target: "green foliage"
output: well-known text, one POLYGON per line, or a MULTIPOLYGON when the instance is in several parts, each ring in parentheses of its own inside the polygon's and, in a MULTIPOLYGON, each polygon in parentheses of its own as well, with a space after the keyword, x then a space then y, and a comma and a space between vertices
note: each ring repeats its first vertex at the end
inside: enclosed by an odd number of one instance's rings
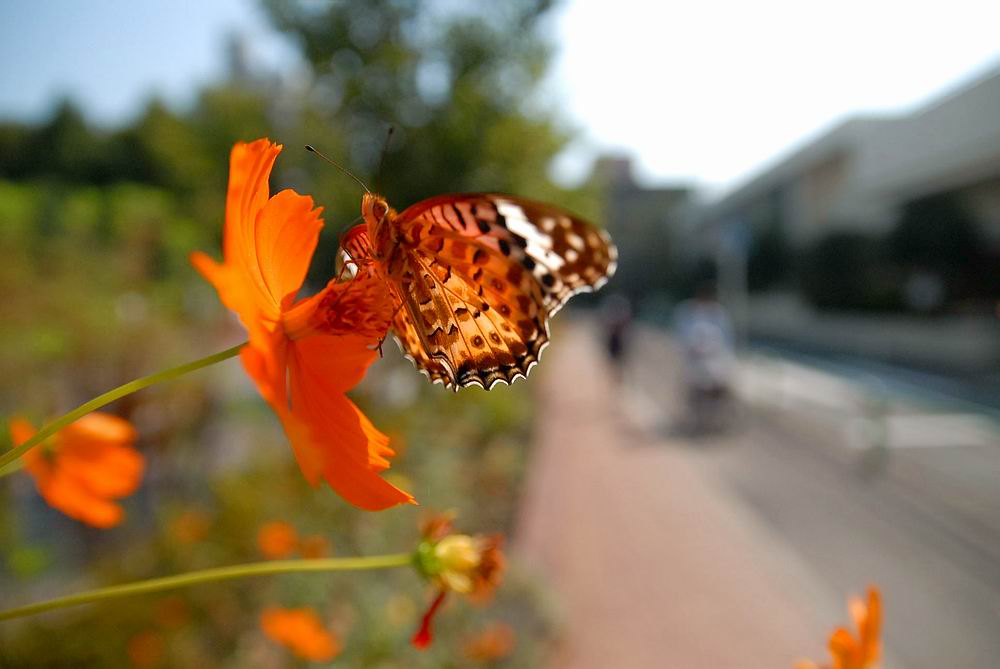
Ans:
POLYGON ((806 297, 813 305, 822 309, 853 310, 884 310, 898 306, 898 295, 892 277, 885 275, 881 239, 866 234, 845 231, 831 233, 820 239, 804 256, 800 270, 801 287, 806 297))
MULTIPOLYGON (((526 0, 452 11, 436 2, 354 1, 318 5, 308 2, 265 2, 276 25, 290 33, 301 45, 317 79, 311 95, 302 104, 302 125, 281 137, 291 146, 312 143, 383 193, 397 209, 439 193, 481 190, 507 192, 564 202, 562 195, 545 177, 549 164, 568 138, 555 120, 554 105, 538 101, 538 85, 549 57, 549 45, 539 36, 540 21, 551 2, 526 0), (395 130, 380 168, 380 153, 390 124, 395 130)), ((359 214, 358 186, 307 155, 293 156, 299 167, 315 174, 315 193, 322 193, 330 228, 316 265, 322 272, 333 265, 334 236, 359 214)))
POLYGON ((983 237, 975 220, 950 194, 942 194, 914 200, 905 206, 896 225, 886 238, 890 260, 905 272, 916 271, 931 272, 942 278, 948 298, 951 302, 972 298, 985 298, 992 303, 1000 293, 1000 272, 995 251, 991 257, 989 245, 983 237))
POLYGON ((771 226, 754 236, 750 245, 747 261, 747 274, 748 288, 752 291, 761 291, 779 286, 788 279, 791 272, 793 256, 782 227, 771 226))
POLYGON ((951 196, 937 195, 913 201, 905 205, 899 220, 887 239, 890 258, 900 264, 921 266, 951 273, 980 252, 982 245, 975 222, 951 196))
MULTIPOLYGON (((315 196, 328 224, 313 266, 314 283, 326 283, 332 272, 337 236, 359 213, 360 194, 354 183, 305 152, 300 145, 312 143, 368 181, 374 173, 388 125, 397 128, 376 181, 398 208, 439 193, 464 190, 508 191, 569 204, 588 200, 559 190, 546 179, 547 166, 568 137, 536 90, 551 52, 539 29, 549 2, 527 0, 454 12, 436 2, 268 3, 272 20, 301 44, 315 80, 303 91, 235 70, 229 80, 203 89, 190 109, 176 110, 156 99, 127 127, 95 129, 68 100, 39 125, 0 124, 0 323, 0 410, 41 422, 125 380, 227 347, 243 334, 187 261, 194 249, 219 255, 229 152, 234 142, 266 136, 285 145, 271 188, 292 187, 315 196)), ((24 473, 0 480, 0 588, 10 601, 26 601, 98 585, 257 559, 256 531, 266 520, 288 520, 303 534, 322 534, 339 556, 411 549, 424 510, 460 509, 460 527, 473 532, 511 531, 524 472, 531 420, 530 383, 508 391, 448 393, 429 385, 409 364, 392 354, 374 367, 357 399, 400 451, 390 476, 417 496, 423 506, 370 514, 351 509, 326 488, 312 489, 303 481, 278 424, 233 361, 125 399, 110 408, 137 424, 149 471, 140 492, 126 501, 128 521, 107 533, 87 529, 44 506, 24 473)), ((346 648, 339 667, 467 667, 461 644, 489 620, 505 620, 518 632, 517 654, 495 666, 538 666, 551 632, 543 594, 516 566, 494 605, 481 610, 455 598, 441 617, 438 645, 422 655, 407 644, 431 593, 410 572, 264 580, 206 587, 165 597, 125 600, 7 624, 0 629, 0 666, 121 666, 145 637, 163 642, 161 666, 299 666, 285 651, 263 637, 256 620, 266 605, 315 605, 344 637, 346 648)))
POLYGON ((996 256, 982 237, 976 222, 950 194, 939 194, 912 201, 905 205, 896 224, 887 234, 875 235, 847 232, 832 233, 820 239, 801 259, 800 271, 801 289, 809 301, 819 308, 887 311, 918 307, 906 303, 903 297, 909 279, 922 276, 942 283, 941 303, 934 306, 935 312, 957 308, 965 301, 980 301, 991 307, 1000 291, 1000 272, 996 256))

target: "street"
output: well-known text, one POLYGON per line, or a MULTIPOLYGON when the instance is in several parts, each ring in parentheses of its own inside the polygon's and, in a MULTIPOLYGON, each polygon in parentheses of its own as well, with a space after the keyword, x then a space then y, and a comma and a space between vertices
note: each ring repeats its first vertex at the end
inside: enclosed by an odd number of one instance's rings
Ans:
POLYGON ((521 556, 546 574, 561 600, 564 630, 550 665, 556 669, 596 667, 790 667, 803 656, 826 662, 825 641, 835 626, 849 624, 845 598, 876 583, 885 600, 885 669, 969 669, 995 666, 1000 655, 1000 484, 1000 450, 993 425, 974 416, 934 415, 888 396, 875 402, 840 379, 774 360, 746 359, 741 363, 740 407, 732 429, 722 435, 692 437, 684 431, 677 362, 669 338, 655 329, 637 329, 622 382, 615 386, 593 323, 572 320, 557 323, 558 344, 545 364, 536 450, 516 543, 521 556))
MULTIPOLYGON (((767 393, 770 389, 759 382, 743 392, 747 405, 733 434, 696 442, 672 442, 673 447, 684 448, 703 471, 733 492, 771 532, 771 539, 797 554, 829 593, 859 592, 869 582, 882 587, 887 608, 884 638, 893 658, 909 669, 994 667, 1000 657, 1000 481, 1000 442, 972 417, 935 416, 888 400, 884 458, 858 445, 856 435, 865 422, 863 397, 853 413, 834 397, 795 399, 788 378, 783 381, 786 397, 746 397, 747 392, 767 393)), ((655 330, 639 332, 628 373, 638 392, 648 399, 677 397, 677 377, 664 371, 677 368, 669 340, 655 330)), ((650 428, 670 431, 669 422, 650 428)), ((812 391, 825 380, 816 378, 812 391)))

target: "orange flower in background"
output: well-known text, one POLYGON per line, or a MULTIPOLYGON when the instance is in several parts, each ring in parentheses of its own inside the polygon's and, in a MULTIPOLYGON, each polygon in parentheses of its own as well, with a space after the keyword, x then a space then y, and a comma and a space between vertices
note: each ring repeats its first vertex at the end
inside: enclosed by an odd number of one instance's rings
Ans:
POLYGON ((318 535, 311 535, 302 538, 299 544, 299 549, 300 553, 303 558, 312 559, 327 557, 331 552, 330 542, 325 537, 318 535))
POLYGON ((210 517, 197 509, 189 509, 182 512, 171 521, 169 528, 170 533, 175 541, 187 545, 197 543, 204 540, 209 535, 212 525, 210 517))
MULTIPOLYGON (((38 492, 50 506, 79 521, 98 528, 109 528, 120 523, 124 515, 121 507, 112 501, 129 495, 139 487, 144 468, 144 458, 132 446, 138 435, 129 421, 109 414, 97 412, 83 417, 62 429, 41 447, 27 452, 24 456, 25 469, 34 479, 38 492)), ((35 428, 24 419, 14 419, 9 423, 14 446, 22 444, 35 434, 35 428)))
POLYGON ((410 641, 416 648, 423 649, 429 646, 433 638, 431 626, 449 591, 467 595, 473 600, 482 601, 490 598, 500 583, 505 566, 505 559, 501 549, 503 538, 499 535, 473 537, 462 534, 453 534, 453 514, 442 514, 432 518, 424 524, 422 534, 423 538, 416 551, 415 564, 418 571, 438 588, 438 593, 423 616, 418 630, 410 641))
MULTIPOLYGON (((831 634, 828 645, 833 661, 830 669, 875 669, 881 656, 881 642, 882 606, 880 590, 873 586, 869 586, 866 601, 854 596, 849 601, 849 610, 858 632, 856 637, 845 627, 839 627, 831 634)), ((796 669, 818 669, 819 665, 804 660, 796 665, 796 669)))
POLYGON ((166 652, 166 642, 161 634, 154 630, 147 630, 136 634, 129 639, 126 647, 126 651, 130 664, 136 669, 154 669, 163 665, 166 652))
POLYGON ((248 144, 236 143, 231 154, 224 237, 224 262, 220 264, 201 253, 192 254, 192 264, 216 288, 223 303, 237 314, 249 333, 249 344, 240 352, 244 367, 281 421, 304 476, 315 486, 321 478, 350 503, 365 509, 377 510, 412 501, 413 497, 382 479, 378 473, 388 468, 392 454, 388 441, 344 394, 359 382, 378 353, 374 350, 386 335, 394 310, 385 282, 375 276, 373 268, 361 268, 350 282, 331 281, 318 295, 294 301, 302 285, 323 224, 311 198, 286 189, 269 198, 268 180, 275 160, 282 147, 263 139, 248 144))
POLYGON ((464 647, 464 653, 469 659, 481 662, 489 662, 505 658, 512 653, 516 642, 515 632, 512 627, 504 623, 492 623, 467 641, 464 647))
POLYGON ((181 628, 188 623, 191 618, 191 609, 186 599, 179 595, 171 595, 162 598, 153 604, 153 619, 160 625, 166 628, 175 629, 181 628))
POLYGON ((257 539, 259 549, 264 556, 270 559, 284 558, 293 554, 298 549, 298 537, 295 529, 288 523, 281 521, 273 521, 263 525, 258 532, 257 539))
POLYGON ((288 609, 274 607, 266 610, 261 616, 260 623, 265 634, 273 640, 287 647, 297 656, 303 659, 315 661, 327 661, 333 659, 342 649, 341 643, 333 634, 325 629, 319 617, 312 608, 288 609))

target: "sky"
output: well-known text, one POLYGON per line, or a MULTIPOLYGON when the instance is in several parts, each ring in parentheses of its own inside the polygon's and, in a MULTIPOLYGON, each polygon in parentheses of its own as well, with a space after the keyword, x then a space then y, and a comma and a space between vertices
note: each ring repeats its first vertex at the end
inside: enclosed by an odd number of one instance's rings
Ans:
MULTIPOLYGON (((643 0, 567 0, 547 26, 558 49, 543 95, 580 134, 555 165, 556 176, 570 182, 585 175, 595 154, 610 152, 634 156, 639 179, 648 184, 685 181, 716 191, 734 187, 777 158, 848 116, 863 113, 905 113, 1000 65, 1000 2, 959 0, 933 4, 891 0, 825 3, 780 0, 668 3, 643 0)), ((294 64, 294 49, 270 30, 253 0, 174 1, 72 0, 5 0, 0 7, 0 118, 38 119, 61 93, 77 99, 91 118, 108 125, 128 119, 154 91, 179 104, 189 100, 197 85, 218 78, 225 68, 221 37, 238 30, 251 40, 253 57, 266 67, 294 64)))

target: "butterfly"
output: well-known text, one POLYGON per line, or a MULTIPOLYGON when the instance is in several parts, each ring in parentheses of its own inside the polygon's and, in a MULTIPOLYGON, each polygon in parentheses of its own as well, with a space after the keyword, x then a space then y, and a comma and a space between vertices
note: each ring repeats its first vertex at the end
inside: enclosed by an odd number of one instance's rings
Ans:
POLYGON ((362 202, 363 222, 348 231, 341 243, 345 253, 358 266, 367 265, 386 285, 395 310, 390 322, 405 355, 432 381, 454 389, 473 385, 488 389, 528 376, 549 341, 549 320, 573 295, 598 289, 614 274, 618 253, 607 234, 561 208, 519 197, 485 193, 443 195, 424 200, 398 213, 380 196, 366 192, 362 202))

